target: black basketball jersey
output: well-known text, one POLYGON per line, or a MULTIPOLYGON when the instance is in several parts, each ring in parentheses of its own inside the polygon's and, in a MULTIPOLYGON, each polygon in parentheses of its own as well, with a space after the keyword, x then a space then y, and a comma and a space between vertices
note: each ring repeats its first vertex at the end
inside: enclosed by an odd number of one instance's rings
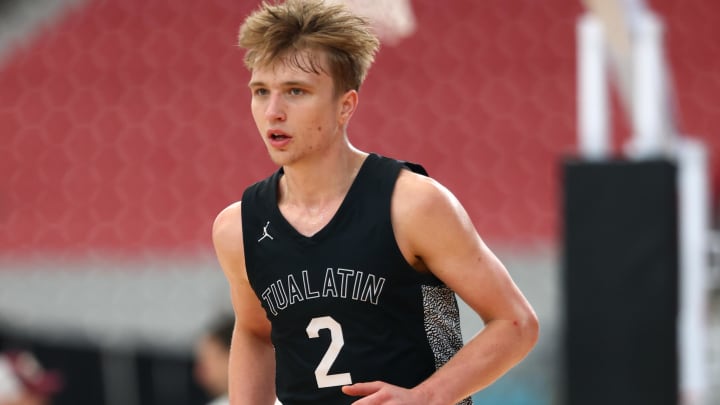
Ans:
MULTIPOLYGON (((323 229, 309 237, 300 234, 285 220, 278 207, 277 190, 282 168, 266 179, 251 186, 244 192, 242 202, 242 221, 247 272, 251 286, 260 300, 272 325, 271 338, 275 348, 277 396, 284 405, 332 405, 349 404, 359 399, 342 394, 341 385, 379 380, 407 388, 415 387, 446 362, 462 345, 457 304, 454 293, 432 274, 422 274, 412 268, 403 257, 395 240, 391 222, 391 198, 399 172, 404 167, 425 174, 421 166, 369 154, 334 217, 323 229)), ((462 404, 472 404, 468 397, 462 404)))

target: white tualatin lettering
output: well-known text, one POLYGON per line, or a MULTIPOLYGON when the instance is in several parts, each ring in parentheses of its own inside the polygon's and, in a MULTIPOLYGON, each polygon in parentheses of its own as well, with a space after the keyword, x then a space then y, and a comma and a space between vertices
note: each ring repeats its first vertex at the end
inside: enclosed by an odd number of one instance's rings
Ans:
POLYGON ((322 285, 315 289, 311 285, 308 270, 304 270, 300 272, 301 287, 295 274, 289 274, 286 279, 279 279, 266 288, 261 295, 261 299, 266 303, 271 313, 275 315, 292 305, 308 300, 324 297, 350 299, 356 301, 369 302, 374 305, 378 305, 386 280, 373 274, 368 274, 350 269, 336 268, 327 268, 322 285))

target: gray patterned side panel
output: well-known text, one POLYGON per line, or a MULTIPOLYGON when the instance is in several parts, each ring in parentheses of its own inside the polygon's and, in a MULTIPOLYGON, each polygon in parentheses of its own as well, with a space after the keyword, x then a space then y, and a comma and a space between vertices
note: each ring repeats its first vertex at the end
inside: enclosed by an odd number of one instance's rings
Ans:
MULTIPOLYGON (((435 358, 436 369, 441 367, 463 346, 459 317, 459 310, 453 291, 445 286, 422 286, 424 306, 424 324, 427 337, 435 358)), ((467 398, 458 403, 458 405, 472 405, 472 398, 467 398)))

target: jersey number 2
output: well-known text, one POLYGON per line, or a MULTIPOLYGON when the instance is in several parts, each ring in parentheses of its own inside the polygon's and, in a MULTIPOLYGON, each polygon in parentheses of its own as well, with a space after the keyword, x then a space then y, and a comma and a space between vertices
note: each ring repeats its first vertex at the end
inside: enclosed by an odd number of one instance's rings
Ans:
POLYGON ((307 326, 306 331, 309 338, 319 338, 319 330, 326 329, 330 330, 330 344, 326 352, 315 371, 316 380, 319 388, 331 387, 352 384, 352 379, 350 373, 333 374, 329 374, 330 368, 338 356, 340 351, 344 344, 344 339, 341 325, 330 316, 313 318, 307 326))

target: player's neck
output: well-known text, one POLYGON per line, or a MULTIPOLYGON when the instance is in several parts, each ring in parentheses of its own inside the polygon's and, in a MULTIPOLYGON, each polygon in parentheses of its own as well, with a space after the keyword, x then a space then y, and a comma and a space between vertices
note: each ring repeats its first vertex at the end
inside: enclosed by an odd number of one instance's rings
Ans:
POLYGON ((285 204, 308 207, 319 206, 338 200, 342 200, 352 184, 367 154, 351 147, 341 153, 333 154, 301 165, 284 168, 284 174, 279 185, 280 201, 285 204))

